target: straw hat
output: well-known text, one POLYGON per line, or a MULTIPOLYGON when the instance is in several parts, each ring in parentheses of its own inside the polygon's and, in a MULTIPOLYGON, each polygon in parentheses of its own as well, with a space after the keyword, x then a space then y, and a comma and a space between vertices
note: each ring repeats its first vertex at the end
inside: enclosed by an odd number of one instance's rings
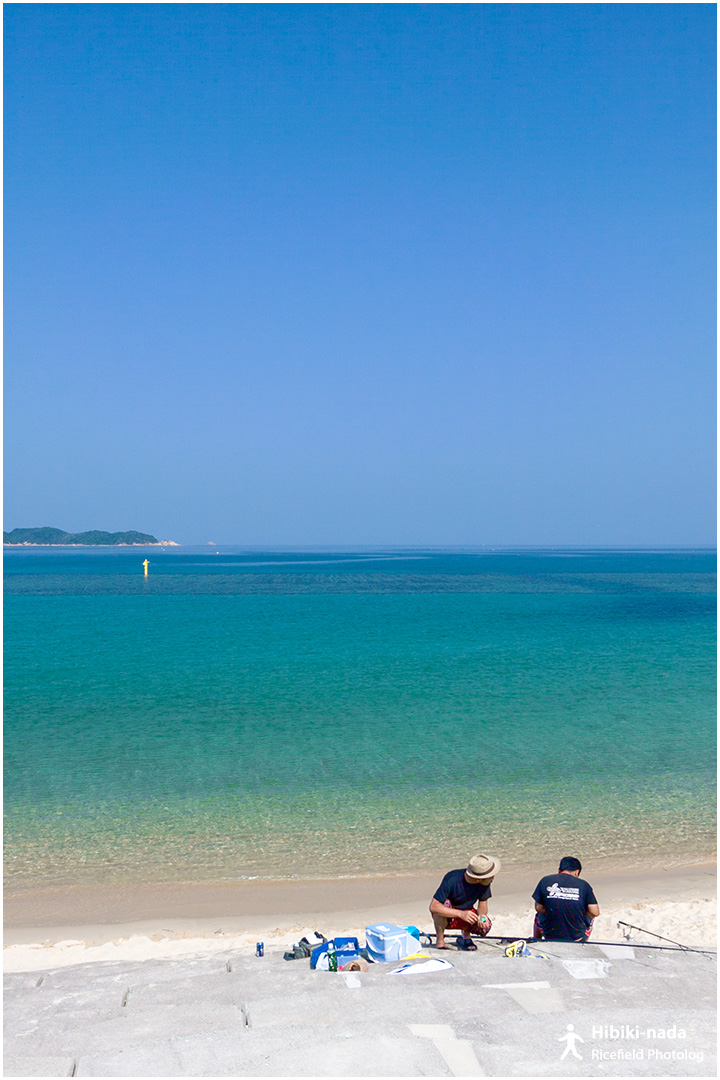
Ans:
POLYGON ((501 867, 500 860, 494 857, 483 854, 480 854, 473 857, 470 861, 465 872, 466 875, 469 880, 475 882, 496 876, 501 867))

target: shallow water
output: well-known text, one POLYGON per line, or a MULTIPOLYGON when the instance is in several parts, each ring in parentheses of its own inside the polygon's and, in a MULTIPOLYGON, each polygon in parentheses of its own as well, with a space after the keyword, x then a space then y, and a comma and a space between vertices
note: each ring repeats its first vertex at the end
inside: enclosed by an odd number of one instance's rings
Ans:
POLYGON ((6 879, 12 887, 135 880, 183 880, 415 871, 483 849, 523 861, 572 850, 582 856, 708 853, 713 846, 715 699, 714 554, 703 552, 251 552, 201 549, 57 551, 6 549, 5 718, 6 879), (152 567, 146 582, 140 568, 146 554, 152 567))

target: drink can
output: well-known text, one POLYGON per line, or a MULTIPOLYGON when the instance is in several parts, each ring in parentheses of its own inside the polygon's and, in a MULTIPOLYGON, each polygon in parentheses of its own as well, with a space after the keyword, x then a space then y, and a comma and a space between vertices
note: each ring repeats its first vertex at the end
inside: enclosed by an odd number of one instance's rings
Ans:
POLYGON ((256 956, 260 957, 264 956, 264 943, 259 941, 256 945, 256 956))

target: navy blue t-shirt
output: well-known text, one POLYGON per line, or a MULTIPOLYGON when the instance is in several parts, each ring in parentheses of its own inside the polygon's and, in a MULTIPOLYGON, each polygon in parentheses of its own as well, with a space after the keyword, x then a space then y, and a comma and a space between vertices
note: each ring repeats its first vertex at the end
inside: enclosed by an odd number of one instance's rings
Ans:
POLYGON ((489 885, 485 885, 478 882, 470 883, 465 878, 465 869, 459 869, 448 872, 443 878, 439 887, 434 895, 434 899, 443 904, 446 900, 450 901, 452 907, 461 910, 469 910, 479 901, 485 901, 491 897, 491 890, 489 885))
POLYGON ((598 904, 593 891, 587 882, 570 874, 562 873, 545 876, 538 884, 533 894, 533 899, 545 907, 545 914, 540 914, 539 921, 544 935, 547 939, 576 941, 584 939, 589 922, 586 912, 588 904, 598 904))

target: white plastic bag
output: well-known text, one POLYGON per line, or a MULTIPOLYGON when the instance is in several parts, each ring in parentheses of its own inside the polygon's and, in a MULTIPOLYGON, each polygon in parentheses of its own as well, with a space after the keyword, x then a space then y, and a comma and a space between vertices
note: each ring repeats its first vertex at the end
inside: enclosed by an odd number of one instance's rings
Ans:
POLYGON ((448 961, 441 958, 432 958, 417 964, 405 964, 387 973, 391 975, 417 973, 421 974, 435 972, 450 969, 454 966, 448 961))

